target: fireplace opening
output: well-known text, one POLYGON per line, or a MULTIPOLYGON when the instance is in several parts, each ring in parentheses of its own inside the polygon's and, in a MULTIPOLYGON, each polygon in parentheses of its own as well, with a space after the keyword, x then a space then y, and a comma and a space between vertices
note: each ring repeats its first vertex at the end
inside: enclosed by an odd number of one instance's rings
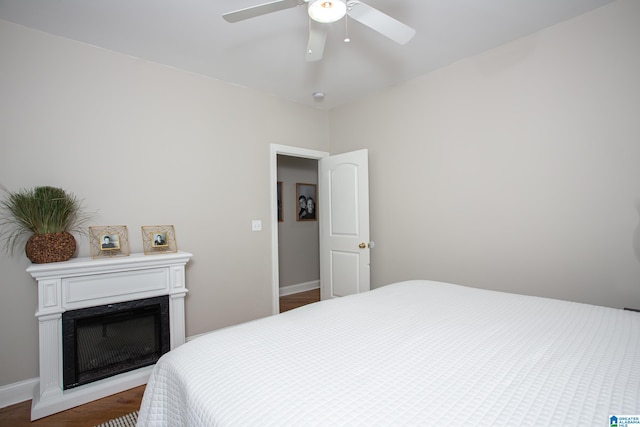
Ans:
POLYGON ((111 304, 64 312, 62 316, 63 350, 63 389, 68 389, 153 364, 170 349, 169 314, 169 296, 162 296, 147 299, 111 304))

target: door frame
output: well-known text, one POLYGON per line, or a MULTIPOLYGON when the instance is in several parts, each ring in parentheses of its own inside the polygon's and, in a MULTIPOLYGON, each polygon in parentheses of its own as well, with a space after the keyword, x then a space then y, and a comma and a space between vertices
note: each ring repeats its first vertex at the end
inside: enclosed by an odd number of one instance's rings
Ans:
POLYGON ((277 156, 280 155, 318 160, 329 156, 328 152, 270 143, 270 178, 269 182, 271 188, 270 192, 271 202, 271 234, 272 286, 272 314, 279 314, 280 307, 279 300, 279 257, 278 234, 277 201, 277 156))

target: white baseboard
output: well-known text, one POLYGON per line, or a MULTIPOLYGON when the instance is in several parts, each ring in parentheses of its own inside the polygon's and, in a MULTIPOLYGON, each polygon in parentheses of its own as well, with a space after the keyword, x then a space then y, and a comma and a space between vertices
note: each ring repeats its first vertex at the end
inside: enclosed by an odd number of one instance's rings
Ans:
POLYGON ((279 293, 280 296, 284 296, 306 291, 320 288, 320 280, 313 281, 281 287, 280 286, 279 293))
POLYGON ((16 404, 27 400, 31 400, 33 397, 35 387, 39 385, 39 377, 30 379, 7 385, 0 387, 0 408, 2 408, 16 404))

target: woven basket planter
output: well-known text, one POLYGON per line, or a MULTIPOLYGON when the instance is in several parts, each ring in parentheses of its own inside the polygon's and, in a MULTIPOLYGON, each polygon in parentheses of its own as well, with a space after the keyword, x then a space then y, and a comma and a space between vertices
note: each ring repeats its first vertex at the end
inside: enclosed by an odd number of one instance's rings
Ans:
POLYGON ((73 235, 65 231, 65 232, 46 234, 33 234, 27 242, 25 250, 27 257, 34 263, 46 263, 66 261, 74 255, 76 250, 76 241, 73 235))

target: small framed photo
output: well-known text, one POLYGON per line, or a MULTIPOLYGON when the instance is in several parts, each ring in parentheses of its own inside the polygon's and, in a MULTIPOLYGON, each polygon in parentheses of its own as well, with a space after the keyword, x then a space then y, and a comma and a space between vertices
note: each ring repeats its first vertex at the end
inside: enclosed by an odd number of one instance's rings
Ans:
POLYGON ((282 192, 283 185, 282 181, 278 181, 277 184, 277 214, 278 222, 283 222, 283 201, 282 197, 283 191, 282 192))
POLYGON ((317 221, 317 212, 318 202, 316 190, 317 186, 314 184, 297 183, 296 185, 297 221, 317 221))
POLYGON ((101 246, 101 250, 116 250, 120 249, 120 238, 119 234, 103 234, 100 238, 101 246))
POLYGON ((157 233, 153 233, 153 236, 152 247, 156 248, 159 247, 163 247, 168 246, 167 235, 168 234, 163 232, 159 232, 157 233))
POLYGON ((110 258, 120 256, 129 256, 129 250, 128 233, 126 225, 118 226, 93 226, 89 227, 90 248, 91 257, 95 259, 106 258, 110 258))
POLYGON ((175 235, 175 231, 173 225, 160 225, 156 226, 142 226, 142 232, 144 253, 148 255, 153 254, 159 254, 177 252, 177 245, 175 235))

